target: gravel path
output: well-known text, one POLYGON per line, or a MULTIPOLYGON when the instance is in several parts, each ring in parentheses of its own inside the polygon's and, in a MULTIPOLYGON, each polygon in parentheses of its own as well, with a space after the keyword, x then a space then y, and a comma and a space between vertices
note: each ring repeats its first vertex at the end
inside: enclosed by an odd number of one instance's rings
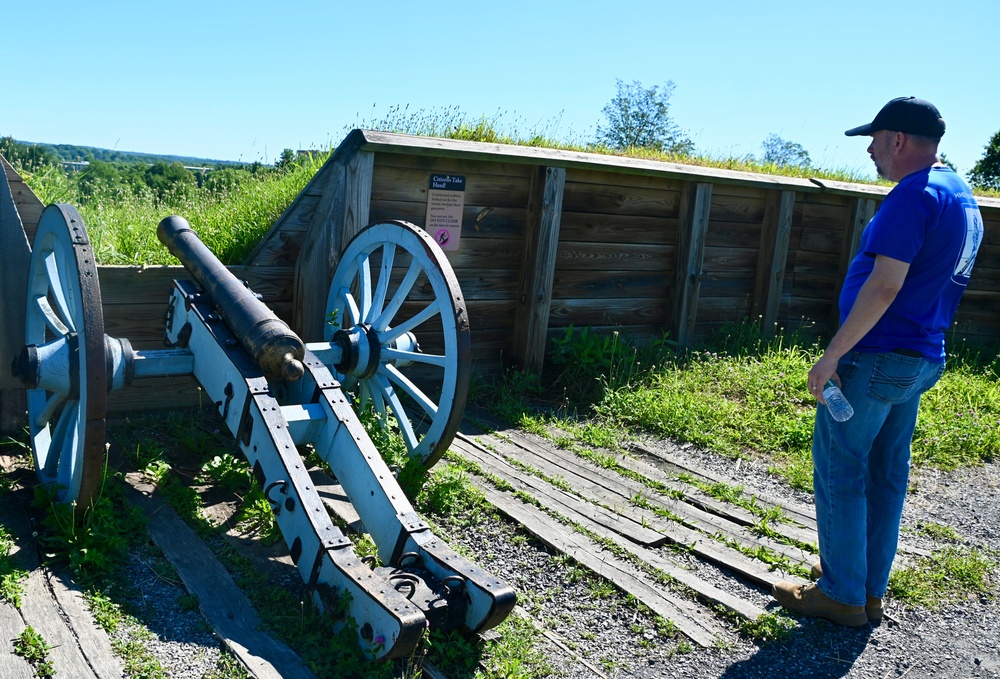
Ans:
MULTIPOLYGON (((461 531, 453 536, 476 554, 482 566, 512 582, 522 595, 522 605, 530 615, 563 638, 574 651, 608 677, 760 678, 791 677, 1000 677, 1000 606, 995 598, 978 597, 934 611, 907 608, 890 599, 886 600, 887 621, 880 625, 848 630, 823 621, 801 619, 785 640, 757 645, 737 636, 720 648, 701 649, 658 634, 651 619, 623 597, 596 597, 594 586, 537 542, 516 536, 519 530, 503 521, 487 520, 472 530, 461 531)), ((917 470, 902 522, 907 543, 928 549, 936 546, 918 526, 928 521, 952 527, 969 547, 994 550, 994 561, 1000 553, 1000 466, 994 464, 948 474, 933 470, 917 470)), ((767 473, 763 466, 743 460, 738 462, 660 440, 653 445, 696 466, 736 479, 751 493, 754 489, 777 498, 812 504, 811 495, 793 490, 767 473)), ((712 566, 688 558, 687 565, 701 577, 776 612, 781 610, 763 589, 736 581, 712 566)), ((554 667, 566 677, 594 677, 596 673, 579 662, 558 662, 554 667)))

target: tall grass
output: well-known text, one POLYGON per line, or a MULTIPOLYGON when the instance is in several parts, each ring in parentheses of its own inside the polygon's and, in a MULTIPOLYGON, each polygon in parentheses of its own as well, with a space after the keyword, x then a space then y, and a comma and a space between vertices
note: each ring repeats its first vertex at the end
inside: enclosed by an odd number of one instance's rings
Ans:
MULTIPOLYGON (((591 408, 594 416, 608 428, 640 430, 686 442, 733 457, 752 457, 766 461, 772 470, 798 488, 810 491, 812 484, 811 440, 816 404, 806 389, 807 372, 822 352, 820 345, 805 335, 781 335, 770 341, 761 340, 758 326, 749 323, 730 327, 713 348, 670 358, 667 354, 643 372, 631 372, 627 381, 606 385, 591 408)), ((1000 363, 992 350, 978 356, 963 352, 949 357, 949 367, 938 385, 923 396, 912 448, 913 464, 948 469, 996 460, 1000 454, 1000 363)), ((617 369, 602 359, 591 362, 612 375, 617 369)), ((615 347, 615 354, 607 354, 610 361, 630 353, 615 347)), ((576 367, 575 380, 586 380, 576 367)))
POLYGON ((235 264, 244 262, 268 229, 292 202, 325 161, 329 152, 309 156, 307 162, 290 166, 287 171, 262 173, 259 177, 250 176, 233 187, 218 191, 202 190, 158 199, 151 190, 137 192, 119 187, 103 187, 97 195, 82 203, 79 208, 88 228, 98 261, 103 264, 177 264, 175 260, 157 240, 156 227, 160 220, 171 214, 177 214, 187 219, 203 241, 224 263, 235 264))

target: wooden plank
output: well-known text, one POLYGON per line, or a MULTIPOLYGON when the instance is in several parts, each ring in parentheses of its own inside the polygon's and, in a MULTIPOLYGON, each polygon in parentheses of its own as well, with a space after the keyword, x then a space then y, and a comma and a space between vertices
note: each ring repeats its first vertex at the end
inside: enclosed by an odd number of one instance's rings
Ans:
POLYGON ((14 642, 25 629, 25 623, 16 608, 4 601, 0 601, 0 677, 7 679, 35 679, 35 673, 27 661, 14 653, 14 642))
POLYGON ((4 173, 7 178, 14 203, 20 216, 21 222, 29 243, 32 243, 41 213, 45 206, 9 163, 0 156, 0 163, 3 167, 4 173))
POLYGON ((131 473, 125 477, 131 487, 130 498, 147 516, 150 536, 177 572, 189 592, 197 598, 202 612, 218 637, 239 659, 253 676, 259 679, 313 679, 314 675, 294 652, 283 643, 260 631, 261 620, 250 602, 210 551, 165 501, 155 495, 153 488, 144 482, 139 474, 131 473))
POLYGON ((296 269, 292 328, 308 341, 322 338, 327 296, 332 279, 342 251, 352 237, 369 223, 372 182, 373 154, 361 150, 339 157, 333 166, 323 197, 311 221, 296 269))
POLYGON ((83 596, 79 586, 72 582, 66 573, 50 574, 48 576, 48 585, 89 666, 99 679, 120 679, 123 673, 122 662, 113 651, 110 639, 104 629, 98 626, 88 607, 83 601, 83 596))
POLYGON ((0 251, 2 258, 0 269, 0 318, 4 319, 0 332, 0 435, 14 435, 26 424, 26 401, 24 387, 8 368, 25 344, 26 318, 26 303, 28 284, 28 271, 31 252, 8 177, 20 178, 0 155, 4 171, 0 184, 0 251))
MULTIPOLYGON (((722 483, 733 485, 734 479, 700 468, 696 467, 673 456, 640 443, 630 443, 629 450, 654 459, 675 474, 687 474, 700 479, 707 483, 722 483)), ((816 531, 815 509, 783 500, 779 501, 754 489, 749 494, 762 506, 768 508, 780 508, 791 519, 811 530, 816 531)), ((738 477, 739 471, 739 461, 737 461, 734 476, 738 477)))
POLYGON ((554 299, 550 309, 550 327, 564 327, 572 324, 577 327, 614 325, 622 327, 624 333, 628 326, 636 325, 655 326, 662 328, 667 318, 666 302, 661 299, 646 299, 614 298, 610 296, 603 299, 554 299))
POLYGON ((782 191, 769 194, 762 227, 752 310, 753 319, 759 318, 762 335, 766 338, 774 337, 777 326, 779 307, 784 280, 787 254, 796 195, 794 191, 782 191))
MULTIPOLYGON (((716 499, 687 484, 681 484, 658 468, 644 462, 622 455, 617 461, 622 468, 642 475, 647 478, 684 493, 687 502, 705 511, 730 520, 739 525, 748 526, 756 524, 759 520, 757 516, 742 508, 716 499)), ((818 537, 813 519, 813 527, 782 522, 775 522, 770 525, 775 532, 787 538, 808 544, 818 545, 818 537)), ((803 562, 811 558, 806 554, 803 562)), ((783 510, 783 505, 777 505, 783 510)))
POLYGON ((486 472, 502 479, 514 488, 536 498, 546 507, 576 522, 585 517, 637 544, 654 547, 664 544, 667 540, 665 535, 644 525, 641 521, 634 520, 557 488, 533 475, 521 473, 500 457, 462 438, 455 438, 451 449, 475 462, 486 472))
POLYGON ((22 601, 21 612, 26 625, 31 626, 51 647, 48 657, 58 676, 65 676, 83 679, 97 677, 77 643, 73 631, 67 627, 60 608, 52 596, 44 568, 33 569, 27 580, 22 601))
POLYGON ((703 182, 689 185, 682 194, 676 265, 674 269, 674 294, 669 331, 682 348, 690 345, 698 311, 698 299, 703 269, 705 239, 708 228, 713 186, 703 182))
MULTIPOLYGON (((665 299, 669 290, 670 280, 660 272, 654 271, 624 269, 616 270, 565 270, 557 268, 553 284, 552 297, 562 299, 575 299, 580 298, 603 299, 618 297, 665 299)), ((469 297, 464 283, 462 283, 463 294, 469 297)))
POLYGON ((593 270, 605 268, 611 270, 630 269, 663 272, 672 261, 675 248, 670 245, 632 244, 625 243, 609 247, 607 243, 595 242, 580 242, 564 241, 559 244, 557 264, 557 271, 568 270, 593 270))
POLYGON ((619 559, 582 535, 569 533, 559 529, 552 521, 541 518, 524 503, 519 500, 511 498, 488 484, 473 480, 474 484, 482 490, 488 501, 513 519, 547 545, 567 555, 635 597, 650 608, 653 612, 673 622, 679 631, 701 646, 709 648, 730 635, 702 606, 669 594, 659 585, 652 585, 646 580, 646 576, 634 566, 619 559))
MULTIPOLYGON (((457 167, 438 161, 434 169, 390 167, 380 165, 373 178, 371 197, 373 204, 385 201, 398 202, 408 202, 426 207, 430 173, 444 173, 461 174, 466 177, 465 200, 468 204, 504 208, 524 208, 529 191, 530 175, 522 169, 516 177, 494 174, 484 176, 471 168, 462 173, 457 167)), ((475 169, 487 167, 480 162, 475 169)))
MULTIPOLYGON (((643 561, 666 574, 681 584, 690 588, 707 601, 724 606, 750 620, 755 620, 764 613, 763 609, 717 588, 692 574, 663 555, 648 548, 656 545, 633 540, 611 525, 599 520, 595 512, 595 506, 586 504, 579 510, 563 503, 553 506, 543 501, 543 506, 559 515, 564 516, 573 524, 582 527, 601 538, 611 540, 643 561), (564 514, 568 508, 570 514, 564 514)), ((506 481, 517 487, 518 475, 514 469, 502 463, 491 462, 492 456, 486 451, 467 446, 461 451, 485 466, 490 473, 498 474, 506 481)), ((551 491, 545 493, 544 500, 551 500, 561 491, 550 487, 551 491)), ((554 524, 558 523, 542 510, 537 510, 540 519, 548 518, 554 524)), ((543 484, 533 484, 532 491, 539 492, 543 484)), ((566 529, 575 531, 575 525, 566 529)), ((571 497, 567 492, 562 495, 571 497)))
MULTIPOLYGON (((166 310, 168 299, 173 289, 173 280, 192 280, 191 276, 183 266, 117 266, 103 265, 98 267, 98 275, 101 286, 102 305, 106 308, 116 305, 148 304, 161 307, 162 312, 166 310)), ((266 304, 292 301, 295 268, 286 266, 230 266, 226 268, 239 279, 247 282, 252 291, 261 295, 266 304)))
POLYGON ((464 141, 367 130, 355 130, 344 143, 355 143, 355 135, 361 138, 361 148, 381 153, 409 154, 433 157, 464 158, 487 161, 550 166, 612 172, 696 181, 710 180, 719 183, 743 184, 768 188, 788 186, 801 191, 819 191, 820 187, 808 180, 799 178, 743 172, 700 166, 691 166, 674 163, 591 153, 534 147, 464 141))
POLYGON ((565 176, 565 170, 560 168, 539 168, 533 180, 529 198, 527 231, 524 244, 520 286, 514 323, 514 358, 525 372, 538 375, 543 369, 552 298, 552 288, 558 247, 565 176))
MULTIPOLYGON (((681 482, 654 466, 626 455, 615 455, 615 461, 619 467, 661 485, 669 491, 683 496, 683 502, 705 514, 690 514, 679 512, 683 518, 705 521, 707 516, 719 518, 731 523, 733 527, 725 526, 721 528, 728 534, 738 538, 740 527, 752 526, 758 522, 758 517, 742 507, 718 500, 695 486, 681 482)), ((532 446, 529 440, 517 434, 511 434, 512 439, 517 445, 529 447, 531 451, 568 468, 575 468, 581 465, 589 471, 603 477, 598 469, 571 452, 555 446, 532 446)), ((818 539, 815 530, 783 523, 773 525, 774 531, 787 538, 804 543, 817 543, 818 539)), ((764 541, 772 549, 804 563, 815 557, 796 549, 789 549, 785 546, 751 534, 751 541, 764 541)))
POLYGON ((504 432, 511 442, 488 436, 482 437, 498 452, 539 470, 551 478, 563 479, 579 492, 590 499, 614 507, 623 504, 634 504, 635 498, 642 498, 645 502, 670 513, 687 526, 702 531, 708 535, 720 534, 730 540, 749 546, 761 545, 800 564, 810 565, 816 557, 799 549, 754 533, 742 525, 693 505, 686 500, 664 496, 637 481, 610 474, 579 457, 567 461, 552 447, 543 448, 527 442, 515 432, 504 432))
POLYGON ((564 207, 560 232, 562 241, 574 241, 622 244, 675 245, 677 236, 677 217, 614 215, 567 211, 564 207))
MULTIPOLYGON (((499 207, 490 205, 471 203, 467 198, 464 204, 463 215, 462 248, 469 239, 482 238, 504 238, 514 240, 522 240, 526 221, 526 204, 513 207, 499 207)), ((398 220, 407 221, 423 228, 425 224, 426 214, 426 202, 373 201, 370 212, 370 219, 372 223, 389 220, 398 220)))
POLYGON ((676 186, 652 187, 636 186, 622 182, 617 185, 602 185, 589 183, 567 182, 564 207, 568 211, 596 215, 632 216, 637 217, 676 217, 681 198, 676 186))

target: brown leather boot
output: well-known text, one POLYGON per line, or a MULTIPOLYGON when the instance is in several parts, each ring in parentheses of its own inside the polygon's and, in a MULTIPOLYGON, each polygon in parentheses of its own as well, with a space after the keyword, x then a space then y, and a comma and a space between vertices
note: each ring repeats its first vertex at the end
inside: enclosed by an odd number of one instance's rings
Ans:
POLYGON ((867 624, 868 620, 864 606, 851 606, 835 601, 825 594, 814 584, 798 585, 794 583, 782 581, 775 584, 772 589, 773 596, 784 607, 792 611, 808 617, 816 617, 828 620, 837 624, 850 627, 857 627, 867 624))
MULTIPOLYGON (((865 611, 869 621, 877 623, 883 619, 883 599, 874 597, 870 595, 866 595, 865 611)), ((812 566, 810 572, 810 579, 815 581, 819 579, 822 575, 821 561, 816 561, 812 566)))

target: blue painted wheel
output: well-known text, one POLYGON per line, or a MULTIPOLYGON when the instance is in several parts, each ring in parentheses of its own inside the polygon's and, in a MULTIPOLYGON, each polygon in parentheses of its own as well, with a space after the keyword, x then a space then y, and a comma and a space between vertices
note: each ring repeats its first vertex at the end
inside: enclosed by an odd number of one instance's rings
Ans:
POLYGON ((389 422, 391 413, 411 457, 422 459, 429 468, 444 454, 458 429, 465 406, 471 369, 471 348, 468 316, 458 281, 444 252, 424 230, 401 220, 376 223, 362 230, 346 247, 333 278, 327 302, 325 338, 341 346, 343 361, 332 368, 347 390, 354 393, 362 411, 371 407, 383 422, 389 422))
POLYGON ((41 482, 52 486, 58 501, 74 504, 80 512, 91 505, 101 486, 106 460, 105 419, 107 403, 107 374, 102 306, 95 259, 83 220, 74 207, 64 204, 49 205, 42 213, 34 239, 29 270, 26 323, 26 344, 22 372, 31 376, 27 396, 29 434, 36 471, 41 482))

